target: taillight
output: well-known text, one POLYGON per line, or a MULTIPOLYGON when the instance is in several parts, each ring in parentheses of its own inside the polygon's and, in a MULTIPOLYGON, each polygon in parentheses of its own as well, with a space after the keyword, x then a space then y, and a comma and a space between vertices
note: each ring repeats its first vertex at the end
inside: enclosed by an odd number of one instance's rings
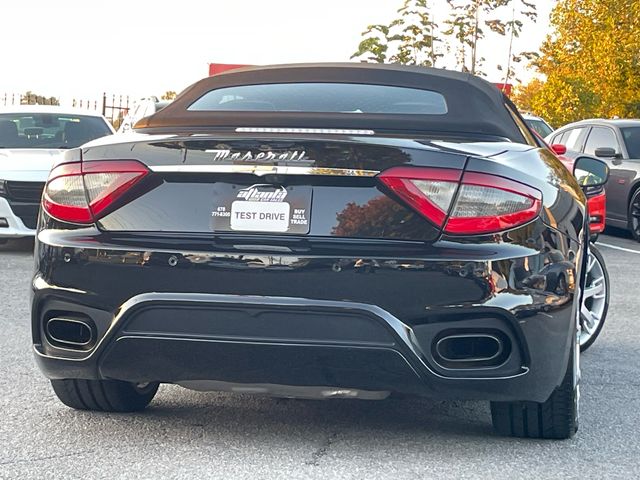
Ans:
POLYGON ((527 223, 538 216, 541 206, 542 194, 537 190, 515 181, 492 175, 470 172, 464 174, 455 203, 445 227, 445 232, 455 234, 466 234, 489 233, 503 231, 527 223))
POLYGON ((407 167, 395 167, 381 173, 378 177, 392 192, 403 200, 411 207, 446 233, 462 235, 495 233, 519 226, 533 220, 540 212, 542 196, 538 190, 515 181, 493 175, 471 172, 462 175, 462 171, 450 169, 407 167))
POLYGON ((106 213, 124 194, 149 173, 148 168, 136 160, 114 160, 110 161, 82 162, 62 164, 55 167, 51 172, 44 191, 43 200, 43 207, 46 212, 59 220, 83 224, 92 223, 106 213))

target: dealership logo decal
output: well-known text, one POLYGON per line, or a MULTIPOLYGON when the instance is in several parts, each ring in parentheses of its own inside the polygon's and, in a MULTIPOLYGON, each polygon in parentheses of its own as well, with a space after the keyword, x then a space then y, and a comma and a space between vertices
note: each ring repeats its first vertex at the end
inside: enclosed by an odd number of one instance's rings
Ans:
POLYGON ((258 188, 261 185, 253 185, 253 186, 243 189, 238 192, 237 198, 251 201, 266 202, 282 202, 287 195, 287 190, 283 186, 274 191, 262 191, 258 188))
POLYGON ((232 152, 231 149, 210 149, 205 152, 213 154, 213 162, 220 162, 228 161, 239 162, 301 162, 310 160, 306 156, 305 150, 298 150, 282 152, 275 152, 271 151, 255 153, 251 151, 241 152, 232 152))

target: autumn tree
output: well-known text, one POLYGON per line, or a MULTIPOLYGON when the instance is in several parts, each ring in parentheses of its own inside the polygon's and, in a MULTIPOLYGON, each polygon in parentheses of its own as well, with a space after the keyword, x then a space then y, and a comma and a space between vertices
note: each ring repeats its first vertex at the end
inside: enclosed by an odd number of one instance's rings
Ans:
POLYGON ((166 91, 161 97, 162 100, 174 100, 177 95, 178 94, 174 91, 166 91))
POLYGON ((551 23, 554 30, 541 47, 541 58, 534 64, 547 80, 528 85, 517 92, 516 101, 519 105, 527 104, 533 110, 556 126, 588 117, 640 117, 640 20, 640 2, 633 0, 560 0, 552 12, 551 23))

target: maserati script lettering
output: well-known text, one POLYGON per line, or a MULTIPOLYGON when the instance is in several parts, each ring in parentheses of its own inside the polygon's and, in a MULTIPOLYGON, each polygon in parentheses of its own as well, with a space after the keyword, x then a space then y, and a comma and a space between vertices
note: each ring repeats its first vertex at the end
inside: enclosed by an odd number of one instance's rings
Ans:
POLYGON ((208 149, 206 153, 212 153, 214 162, 232 161, 243 162, 292 162, 300 162, 310 160, 305 156, 306 154, 305 150, 299 151, 299 150, 276 153, 277 152, 265 152, 253 153, 252 151, 240 152, 233 152, 229 149, 208 149))

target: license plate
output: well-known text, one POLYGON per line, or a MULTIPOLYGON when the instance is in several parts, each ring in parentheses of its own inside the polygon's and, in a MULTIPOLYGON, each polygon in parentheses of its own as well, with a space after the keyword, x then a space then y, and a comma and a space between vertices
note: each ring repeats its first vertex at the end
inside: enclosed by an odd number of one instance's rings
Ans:
POLYGON ((287 187, 263 184, 243 186, 222 183, 214 185, 213 205, 211 217, 211 226, 214 231, 255 232, 264 232, 294 234, 305 234, 309 233, 312 188, 308 186, 291 186, 287 187))
POLYGON ((277 232, 287 232, 289 228, 290 216, 290 205, 285 202, 265 202, 243 201, 233 201, 231 209, 230 229, 235 230, 277 232))

